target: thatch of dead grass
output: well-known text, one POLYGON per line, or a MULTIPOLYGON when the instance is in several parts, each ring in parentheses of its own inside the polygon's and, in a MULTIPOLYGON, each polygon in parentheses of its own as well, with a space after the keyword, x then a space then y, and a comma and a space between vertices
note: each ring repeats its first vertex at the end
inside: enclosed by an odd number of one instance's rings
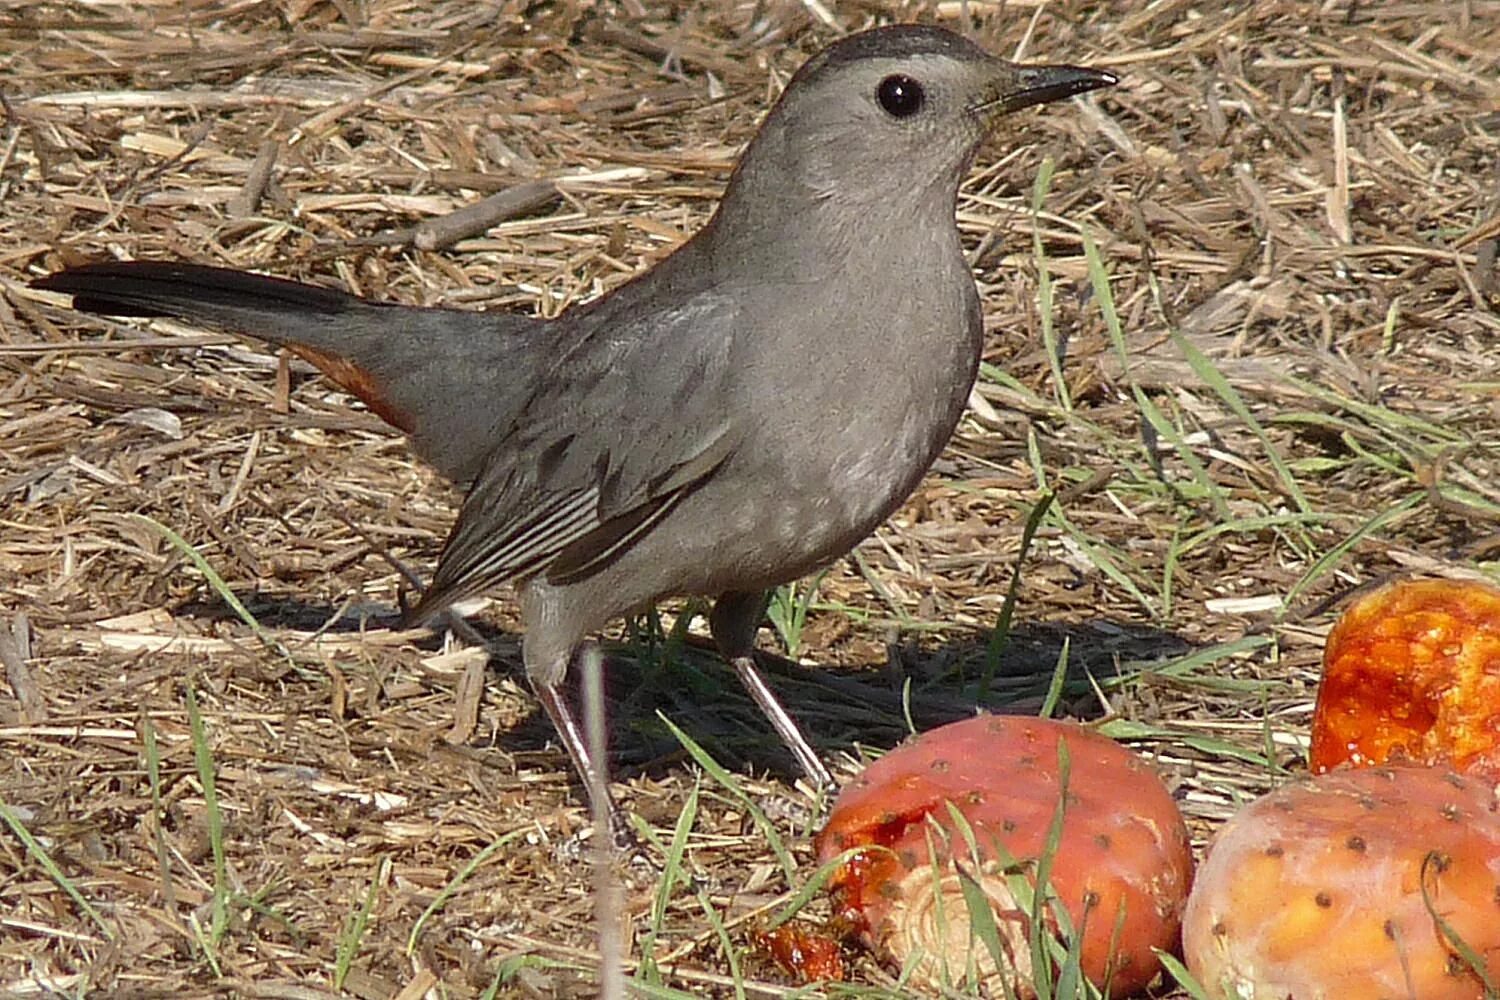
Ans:
MULTIPOLYGON (((387 558, 429 569, 454 510, 455 493, 409 460, 401 441, 307 370, 223 335, 83 320, 25 286, 30 277, 86 256, 172 257, 267 270, 401 301, 556 312, 657 260, 704 219, 757 115, 799 61, 838 33, 886 18, 964 23, 994 50, 1112 67, 1126 78, 1111 94, 1021 118, 984 155, 960 207, 993 336, 971 420, 908 508, 824 578, 795 657, 777 670, 789 702, 831 755, 894 743, 904 730, 901 681, 911 679, 917 725, 963 714, 988 663, 990 702, 1036 708, 1064 639, 1077 677, 1063 707, 1113 722, 1164 765, 1199 835, 1300 761, 1322 633, 1340 594, 1393 573, 1500 573, 1500 174, 1500 3, 1487 0, 1369 4, 1304 0, 914 4, 399 3, 11 2, 0 4, 0 367, 0 645, 12 697, 0 697, 1 801, 35 844, 0 834, 0 992, 15 995, 393 996, 586 993, 593 935, 580 798, 514 672, 514 614, 504 595, 485 617, 505 669, 389 627, 401 579, 387 558), (262 643, 143 515, 182 534, 268 630, 262 643), (524 212, 465 236, 443 228, 448 213, 520 185, 524 212), (993 643, 1028 513, 1046 490, 1058 493, 1024 561, 1010 633, 993 643), (1045 159, 1055 172, 1036 212, 1032 182, 1045 159), (1088 240, 1109 274, 1108 293, 1089 272, 1088 240), (188 691, 203 723, 195 747, 188 691)), ((732 684, 691 647, 664 682, 649 621, 616 671, 612 703, 626 803, 667 840, 687 802, 697 803, 682 885, 627 872, 634 953, 660 981, 689 991, 777 993, 781 979, 747 950, 745 929, 796 886, 738 796, 692 771, 654 714, 658 707, 739 771, 738 789, 772 818, 805 876, 812 808, 732 684)))

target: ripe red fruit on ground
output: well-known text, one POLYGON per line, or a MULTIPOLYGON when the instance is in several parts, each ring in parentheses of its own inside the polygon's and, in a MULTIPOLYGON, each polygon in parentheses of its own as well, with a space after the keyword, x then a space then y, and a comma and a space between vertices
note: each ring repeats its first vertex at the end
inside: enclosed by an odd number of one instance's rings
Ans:
POLYGON ((1285 785, 1246 807, 1221 828, 1197 876, 1183 921, 1185 963, 1213 997, 1228 1000, 1343 1000, 1347 998, 1411 997, 1420 1000, 1476 1000, 1485 995, 1485 981, 1500 982, 1500 817, 1493 788, 1486 781, 1430 766, 1346 769, 1285 785), (1486 971, 1477 972, 1462 953, 1461 940, 1486 971))
POLYGON ((866 944, 897 966, 922 953, 913 983, 963 983, 970 960, 991 991, 1002 996, 1001 978, 1022 997, 1030 994, 1029 908, 1017 904, 1006 875, 1024 875, 1032 885, 1060 799, 1059 743, 1066 745, 1069 762, 1063 829, 1051 861, 1050 884, 1075 930, 1082 926, 1082 971, 1097 984, 1108 982, 1113 996, 1124 996, 1148 984, 1161 967, 1151 948, 1173 949, 1192 870, 1188 837, 1174 800, 1152 768, 1132 751, 1081 725, 1034 718, 983 716, 936 729, 880 758, 843 790, 816 845, 822 863, 851 848, 868 847, 838 869, 830 883, 841 913, 866 944), (971 878, 989 899, 1005 958, 1000 971, 986 946, 972 935, 960 878, 971 878))
POLYGON ((1362 765, 1389 762, 1441 763, 1468 773, 1483 773, 1500 779, 1500 589, 1476 582, 1448 580, 1395 582, 1360 598, 1345 611, 1329 635, 1325 648, 1323 677, 1315 710, 1310 749, 1310 768, 1318 773, 1344 763, 1362 765))

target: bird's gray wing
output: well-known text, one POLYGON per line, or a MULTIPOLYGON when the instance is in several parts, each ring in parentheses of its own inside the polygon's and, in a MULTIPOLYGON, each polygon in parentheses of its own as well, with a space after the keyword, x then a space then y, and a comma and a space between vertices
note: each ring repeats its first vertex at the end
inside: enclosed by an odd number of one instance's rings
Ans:
POLYGON ((586 578, 627 549, 722 463, 739 440, 728 407, 728 361, 740 312, 731 297, 703 291, 665 308, 644 310, 624 319, 616 309, 584 314, 573 326, 560 319, 554 361, 509 431, 488 456, 463 505, 432 582, 413 614, 419 620, 456 601, 514 578, 543 574, 556 583, 586 578))

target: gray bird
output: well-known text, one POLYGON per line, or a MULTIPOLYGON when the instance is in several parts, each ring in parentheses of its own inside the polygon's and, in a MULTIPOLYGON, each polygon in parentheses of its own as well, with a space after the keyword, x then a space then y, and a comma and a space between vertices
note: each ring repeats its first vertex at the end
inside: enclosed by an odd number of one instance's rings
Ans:
POLYGON ((110 262, 71 268, 40 279, 36 286, 73 295, 75 309, 111 315, 169 316, 279 344, 311 361, 409 437, 417 454, 469 490, 431 582, 412 615, 424 621, 457 601, 513 580, 520 585, 526 673, 588 788, 596 771, 561 682, 586 638, 610 621, 672 594, 716 597, 709 621, 716 644, 813 782, 829 787, 832 778, 753 664, 754 641, 769 589, 820 568, 850 551, 909 496, 952 435, 976 376, 983 339, 980 304, 954 219, 958 187, 990 127, 1011 111, 1113 85, 1113 74, 1083 67, 1015 65, 942 28, 901 24, 847 36, 808 60, 794 76, 742 156, 709 223, 670 256, 612 292, 552 319, 376 303, 333 290, 232 270, 163 262, 110 262))

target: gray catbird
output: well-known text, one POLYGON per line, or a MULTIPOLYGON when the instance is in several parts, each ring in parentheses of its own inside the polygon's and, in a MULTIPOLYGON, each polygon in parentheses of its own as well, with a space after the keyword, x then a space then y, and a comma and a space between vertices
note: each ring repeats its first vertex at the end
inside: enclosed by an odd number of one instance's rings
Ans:
POLYGON ((510 581, 520 581, 526 673, 587 785, 594 766, 560 683, 582 642, 610 620, 675 593, 715 596, 709 624, 718 646, 810 777, 826 787, 831 777, 753 665, 754 640, 770 588, 819 568, 849 551, 907 498, 952 434, 976 375, 982 340, 981 308, 954 219, 958 187, 990 126, 1008 112, 1114 84, 1110 73, 1071 66, 1023 66, 1003 61, 946 29, 901 24, 847 36, 812 58, 796 73, 738 162, 711 221, 670 256, 616 290, 553 319, 380 304, 324 288, 224 269, 162 262, 109 262, 68 269, 36 281, 38 287, 72 294, 79 310, 114 315, 171 316, 268 340, 306 358, 410 437, 416 453, 470 491, 414 618, 424 620, 453 602, 510 581))

